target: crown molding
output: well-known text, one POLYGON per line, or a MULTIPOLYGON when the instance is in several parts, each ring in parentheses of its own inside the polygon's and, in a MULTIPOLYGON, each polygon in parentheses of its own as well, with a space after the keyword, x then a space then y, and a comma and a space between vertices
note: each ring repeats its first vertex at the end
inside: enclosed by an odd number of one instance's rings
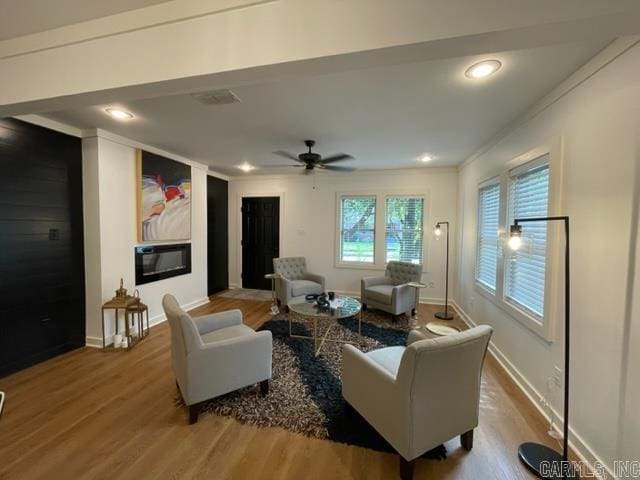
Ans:
POLYGON ((71 126, 67 124, 38 115, 34 114, 30 114, 26 115, 14 116, 13 118, 33 124, 69 135, 77 137, 82 137, 82 133, 81 129, 71 126))
MULTIPOLYGON (((449 174, 458 175, 458 170, 456 166, 450 167, 399 168, 393 169, 370 169, 356 170, 357 175, 353 178, 384 176, 388 177, 391 175, 395 176, 418 175, 428 176, 429 175, 442 175, 449 174)), ((280 173, 272 174, 255 174, 233 175, 228 177, 230 181, 258 181, 282 179, 288 179, 304 181, 313 180, 313 175, 289 174, 284 174, 280 173)), ((339 176, 345 178, 345 172, 315 171, 314 175, 322 179, 335 177, 339 176)))
POLYGON ((116 143, 133 148, 143 149, 149 152, 169 158, 192 166, 208 173, 211 173, 207 165, 197 162, 177 154, 125 137, 121 136, 99 128, 82 130, 82 138, 101 138, 116 143))
POLYGON ((461 171, 494 147, 502 140, 512 133, 525 125, 599 72, 640 42, 640 35, 635 35, 617 38, 584 65, 553 89, 517 119, 509 123, 463 162, 458 166, 458 171, 461 171))

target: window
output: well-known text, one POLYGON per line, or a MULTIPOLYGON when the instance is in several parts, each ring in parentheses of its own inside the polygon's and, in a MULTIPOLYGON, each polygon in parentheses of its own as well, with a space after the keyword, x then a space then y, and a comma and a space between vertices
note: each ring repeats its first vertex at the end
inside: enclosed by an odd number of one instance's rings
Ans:
MULTIPOLYGON (((542 222, 522 223, 523 245, 520 250, 512 253, 505 268, 505 298, 539 317, 543 317, 544 311, 547 244, 547 222, 542 222)), ((509 219, 543 216, 547 216, 549 200, 549 163, 543 163, 515 173, 511 174, 509 189, 509 219)))
POLYGON ((495 292, 496 288, 497 267, 499 243, 499 239, 498 235, 500 215, 500 187, 499 183, 494 183, 481 187, 479 191, 478 208, 477 245, 476 270, 476 281, 485 287, 495 292))
POLYGON ((385 245, 385 261, 404 261, 418 264, 422 263, 423 241, 423 232, 424 198, 413 196, 395 196, 386 198, 385 245))
POLYGON ((350 196, 341 198, 340 221, 340 262, 374 263, 374 258, 376 206, 376 196, 350 196))

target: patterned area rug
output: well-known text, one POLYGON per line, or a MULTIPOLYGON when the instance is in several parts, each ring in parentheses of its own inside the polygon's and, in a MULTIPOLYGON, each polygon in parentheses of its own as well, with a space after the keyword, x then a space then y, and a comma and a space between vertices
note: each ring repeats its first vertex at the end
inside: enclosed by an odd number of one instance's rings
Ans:
MULTIPOLYGON (((350 444, 385 452, 393 452, 392 448, 357 412, 346 413, 341 388, 342 343, 325 342, 318 358, 314 354, 314 341, 289 337, 289 324, 286 315, 281 314, 272 320, 266 322, 261 329, 271 331, 273 335, 273 371, 268 396, 261 396, 258 388, 253 386, 223 396, 209 402, 203 409, 218 415, 232 416, 243 423, 264 427, 280 427, 312 437, 350 444)), ((391 323, 390 317, 382 312, 366 311, 366 320, 362 324, 362 338, 358 334, 358 323, 356 318, 339 320, 330 333, 330 337, 353 341, 361 350, 366 351, 386 346, 405 345, 410 328, 406 319, 402 318, 396 323, 391 323)), ((312 330, 312 323, 297 317, 293 324, 293 333, 309 335, 312 330)), ((443 445, 423 455, 428 458, 446 458, 446 451, 443 445)), ((323 322, 318 328, 326 328, 329 322, 323 322)), ((388 413, 393 415, 391 404, 388 413)))

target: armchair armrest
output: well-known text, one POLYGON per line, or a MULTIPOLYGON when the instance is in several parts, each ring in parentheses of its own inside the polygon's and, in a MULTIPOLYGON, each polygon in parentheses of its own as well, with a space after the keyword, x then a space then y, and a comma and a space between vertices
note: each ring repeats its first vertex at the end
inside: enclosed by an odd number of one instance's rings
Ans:
POLYGON ((242 312, 238 309, 206 315, 194 318, 194 322, 199 334, 202 335, 226 327, 242 324, 243 322, 242 312))
POLYGON ((387 285, 391 284, 391 280, 385 276, 377 276, 375 277, 365 277, 361 279, 361 285, 363 290, 370 287, 377 285, 387 285))
POLYGON ((417 330, 411 330, 408 336, 406 345, 409 346, 414 343, 418 341, 424 340, 429 338, 421 332, 417 330))
POLYGON ((342 370, 343 390, 344 393, 345 389, 352 390, 357 390, 363 393, 368 390, 374 392, 381 388, 389 388, 394 386, 396 380, 393 375, 368 357, 353 345, 347 344, 342 346, 343 360, 342 370))
POLYGON ((303 278, 306 280, 312 281, 317 283, 321 285, 324 291, 325 283, 325 277, 321 275, 308 272, 306 272, 303 278))
POLYGON ((292 285, 290 280, 283 276, 281 276, 275 280, 275 285, 276 297, 287 306, 292 294, 292 285))
POLYGON ((392 304, 397 306, 397 311, 405 312, 410 310, 414 308, 416 299, 415 294, 415 288, 411 287, 406 284, 401 284, 393 287, 392 292, 392 304))
POLYGON ((261 331, 251 334, 201 345, 196 349, 190 352, 187 357, 187 365, 188 373, 186 402, 190 405, 254 383, 262 381, 271 377, 272 367, 272 335, 270 331, 261 331))

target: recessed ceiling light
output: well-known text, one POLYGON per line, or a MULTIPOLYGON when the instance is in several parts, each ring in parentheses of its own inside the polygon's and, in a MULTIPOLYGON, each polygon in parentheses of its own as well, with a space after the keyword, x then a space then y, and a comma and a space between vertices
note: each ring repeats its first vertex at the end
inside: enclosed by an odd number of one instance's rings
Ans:
POLYGON ((106 108, 105 111, 110 115, 115 118, 119 120, 128 120, 133 118, 134 116, 130 112, 123 110, 115 108, 106 108))
POLYGON ((502 65, 500 61, 496 60, 486 60, 475 64, 471 66, 466 70, 465 75, 469 78, 473 79, 477 79, 484 78, 491 75, 500 69, 502 65))
POLYGON ((242 170, 243 172, 247 173, 255 169, 255 167, 245 162, 244 164, 238 166, 238 168, 242 170))
POLYGON ((425 154, 420 157, 419 156, 419 161, 425 163, 429 162, 433 160, 433 157, 428 154, 425 154))

